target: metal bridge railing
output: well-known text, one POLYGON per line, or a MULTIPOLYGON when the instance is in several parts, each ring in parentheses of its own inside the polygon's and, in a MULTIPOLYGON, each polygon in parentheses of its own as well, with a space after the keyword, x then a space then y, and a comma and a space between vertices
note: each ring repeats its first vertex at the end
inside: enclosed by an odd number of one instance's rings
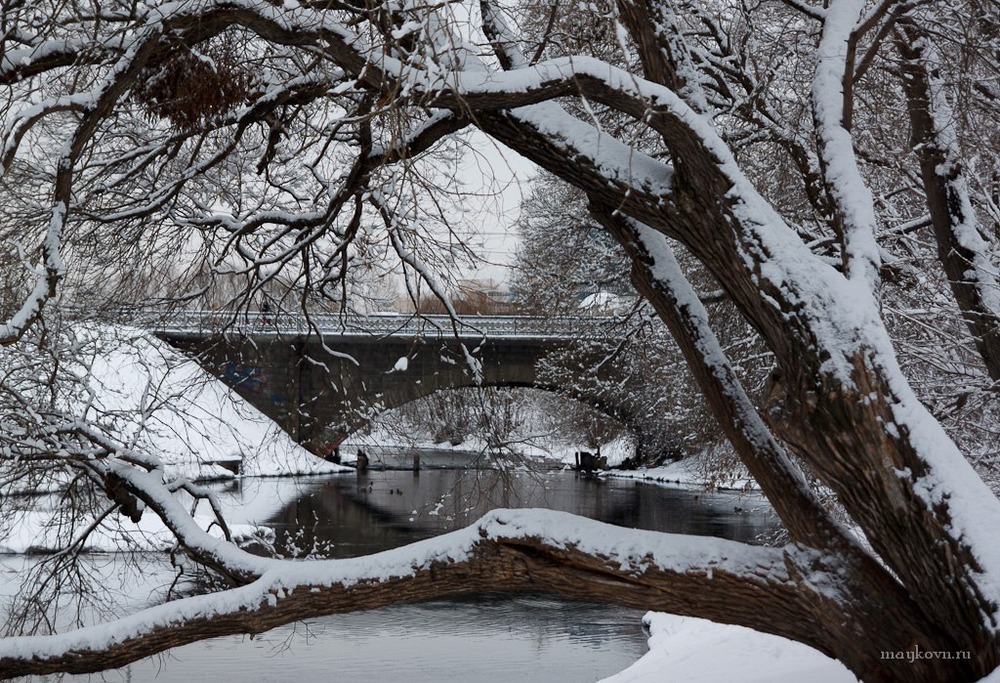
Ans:
POLYGON ((383 338, 390 337, 413 338, 445 338, 457 336, 465 338, 556 339, 576 339, 608 336, 613 318, 603 317, 489 316, 463 316, 453 319, 446 315, 422 315, 385 313, 363 314, 315 314, 308 316, 283 313, 257 312, 230 313, 219 311, 142 311, 121 316, 121 322, 162 334, 191 335, 209 335, 224 332, 261 336, 300 336, 320 334, 326 337, 383 338))

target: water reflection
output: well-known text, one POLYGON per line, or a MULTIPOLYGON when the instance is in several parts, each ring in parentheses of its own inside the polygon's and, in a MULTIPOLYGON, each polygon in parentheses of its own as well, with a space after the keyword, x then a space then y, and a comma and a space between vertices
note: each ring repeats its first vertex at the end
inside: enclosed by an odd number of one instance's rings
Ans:
POLYGON ((541 507, 565 511, 624 527, 722 537, 750 543, 775 528, 768 508, 758 499, 665 488, 631 480, 599 479, 562 471, 541 473, 453 470, 430 470, 416 476, 406 471, 376 471, 354 478, 341 477, 316 480, 302 486, 294 499, 290 498, 265 519, 256 520, 278 531, 277 550, 288 556, 322 555, 332 557, 350 557, 388 549, 469 525, 490 510, 500 507, 541 507))
POLYGON ((156 681, 160 683, 189 683, 194 680, 271 681, 295 680, 299 683, 339 680, 361 683, 403 680, 409 683, 438 683, 451 680, 466 683, 536 683, 596 681, 623 669, 647 652, 641 625, 642 612, 531 596, 482 596, 467 600, 449 600, 386 608, 357 614, 337 615, 277 629, 251 638, 229 637, 177 648, 164 657, 145 660, 104 676, 108 680, 156 681))

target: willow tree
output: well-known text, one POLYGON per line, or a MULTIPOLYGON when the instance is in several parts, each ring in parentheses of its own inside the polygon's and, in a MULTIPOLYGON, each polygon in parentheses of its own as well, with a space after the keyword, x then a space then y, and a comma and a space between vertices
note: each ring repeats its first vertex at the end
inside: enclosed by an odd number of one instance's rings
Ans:
MULTIPOLYGON (((907 382, 887 331, 879 296, 902 267, 887 246, 894 235, 931 231, 952 303, 980 360, 966 381, 997 377, 997 288, 985 223, 996 215, 996 21, 988 4, 849 0, 736 2, 727 0, 600 0, 587 6, 377 2, 233 0, 82 4, 20 0, 0 9, 4 173, 26 172, 47 188, 30 219, 16 223, 23 236, 21 301, 0 331, 0 339, 12 344, 43 320, 73 272, 85 236, 124 260, 173 236, 210 254, 213 265, 260 281, 288 271, 310 292, 334 290, 353 266, 399 262, 410 280, 435 281, 435 269, 455 260, 445 203, 457 195, 439 156, 463 154, 462 131, 475 128, 584 192, 590 214, 627 252, 633 284, 670 329, 717 420, 787 527, 789 544, 772 548, 621 530, 543 512, 495 512, 470 529, 364 560, 296 562, 254 557, 198 528, 152 454, 134 452, 100 431, 77 423, 61 457, 121 505, 137 499, 172 528, 183 551, 233 584, 223 592, 180 600, 124 619, 64 634, 11 637, 0 644, 2 674, 97 670, 205 636, 260 629, 319 614, 482 590, 537 590, 699 616, 789 637, 837 658, 864 680, 974 680, 1000 666, 1000 546, 995 541, 1000 505, 907 382), (766 406, 753 404, 717 340, 709 317, 673 254, 678 247, 699 261, 773 354, 776 369, 766 406), (856 533, 837 522, 804 481, 802 466, 833 492, 856 533)), ((2 454, 17 457, 16 439, 2 454)))

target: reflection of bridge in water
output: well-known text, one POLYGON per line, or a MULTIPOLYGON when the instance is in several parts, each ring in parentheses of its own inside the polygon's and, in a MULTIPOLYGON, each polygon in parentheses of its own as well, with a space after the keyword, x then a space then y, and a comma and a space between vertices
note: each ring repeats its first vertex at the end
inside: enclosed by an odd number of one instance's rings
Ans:
MULTIPOLYGON (((170 344, 196 357, 200 363, 277 423, 303 445, 322 455, 377 413, 400 406, 440 390, 474 386, 519 386, 558 391, 562 388, 541 382, 536 373, 536 362, 557 349, 574 349, 581 368, 588 367, 587 351, 574 342, 615 339, 611 318, 583 317, 468 316, 457 319, 439 315, 369 314, 299 316, 261 312, 235 316, 218 312, 178 312, 167 316, 150 314, 132 318, 132 324, 148 329, 170 344)), ((627 422, 627 416, 595 397, 576 397, 627 422)))

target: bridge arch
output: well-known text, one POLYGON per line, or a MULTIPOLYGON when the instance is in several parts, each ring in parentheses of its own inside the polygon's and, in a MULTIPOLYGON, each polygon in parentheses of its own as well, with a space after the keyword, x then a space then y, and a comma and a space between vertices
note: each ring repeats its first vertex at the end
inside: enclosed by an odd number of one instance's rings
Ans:
MULTIPOLYGON (((427 407, 429 413, 437 416, 433 425, 419 424, 416 428, 431 427, 428 431, 439 436, 439 442, 447 439, 450 432, 455 431, 457 436, 463 437, 483 428, 469 425, 465 418, 475 416, 479 410, 495 408, 499 411, 503 410, 500 396, 486 395, 485 400, 489 403, 484 406, 466 392, 482 389, 524 389, 557 397, 571 405, 575 405, 601 416, 604 428, 614 423, 616 429, 623 428, 635 434, 634 427, 619 409, 598 398, 581 395, 547 383, 535 382, 529 383, 514 381, 497 381, 477 385, 469 383, 464 385, 439 388, 400 404, 382 404, 372 407, 372 411, 363 419, 359 419, 355 428, 348 436, 380 422, 390 413, 418 406, 426 406, 429 401, 437 397, 455 395, 459 398, 449 406, 427 407), (440 411, 451 409, 458 412, 453 415, 441 415, 440 411)), ((504 427, 503 418, 498 413, 495 424, 501 431, 504 427)), ((522 395, 514 401, 531 401, 530 395, 522 395)))
POLYGON ((569 346, 588 331, 599 329, 594 319, 572 319, 560 327, 551 319, 510 317, 477 319, 465 329, 466 336, 456 338, 449 330, 451 319, 431 320, 439 333, 414 337, 412 329, 394 326, 405 317, 373 316, 378 335, 360 331, 371 321, 355 315, 353 329, 338 316, 338 328, 325 330, 322 336, 301 331, 302 320, 287 319, 279 326, 258 316, 251 324, 223 335, 212 331, 211 321, 199 316, 193 324, 160 325, 155 334, 172 345, 194 356, 204 368, 227 383, 241 396, 271 418, 303 446, 322 456, 341 440, 367 423, 374 414, 401 406, 443 390, 477 386, 513 386, 530 387, 563 395, 590 405, 629 426, 629 417, 622 408, 596 396, 575 395, 567 388, 541 382, 536 375, 536 364, 546 353, 569 346), (478 374, 468 363, 470 351, 478 364, 478 374), (493 330, 483 337, 484 328, 493 330))

